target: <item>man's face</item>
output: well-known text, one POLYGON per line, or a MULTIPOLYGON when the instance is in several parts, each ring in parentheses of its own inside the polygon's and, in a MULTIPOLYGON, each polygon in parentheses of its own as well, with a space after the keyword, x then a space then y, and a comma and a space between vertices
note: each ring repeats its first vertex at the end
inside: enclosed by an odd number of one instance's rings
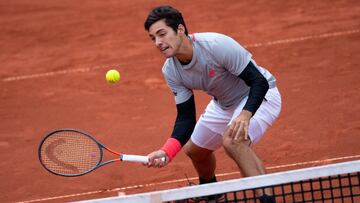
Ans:
POLYGON ((178 30, 178 34, 170 27, 166 25, 165 20, 159 20, 150 26, 149 31, 149 35, 152 40, 155 44, 155 45, 166 58, 172 57, 176 55, 180 47, 182 40, 181 36, 179 35, 182 30, 178 30))

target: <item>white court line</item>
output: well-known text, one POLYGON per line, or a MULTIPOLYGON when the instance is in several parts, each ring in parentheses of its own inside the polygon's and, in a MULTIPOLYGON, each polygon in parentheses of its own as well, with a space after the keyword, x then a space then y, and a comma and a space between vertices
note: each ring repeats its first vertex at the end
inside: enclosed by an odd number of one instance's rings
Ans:
MULTIPOLYGON (((123 187, 119 188, 107 189, 100 190, 74 194, 65 195, 52 197, 37 199, 25 201, 15 202, 18 203, 29 203, 46 201, 60 199, 89 195, 96 194, 111 192, 116 192, 123 191, 131 189, 143 188, 161 185, 164 185, 174 183, 187 182, 190 180, 196 180, 199 178, 197 177, 193 177, 189 178, 179 179, 173 180, 154 183, 136 185, 123 187)), ((360 155, 352 155, 354 156, 339 157, 321 160, 310 161, 276 166, 267 167, 266 169, 269 170, 294 167, 310 165, 315 164, 328 164, 335 161, 340 161, 347 160, 356 159, 360 158, 360 155)), ((239 172, 228 172, 230 173, 226 173, 216 174, 217 177, 221 177, 233 175, 240 174, 239 172)))
POLYGON ((343 31, 328 33, 320 34, 316 35, 312 35, 295 38, 291 38, 279 40, 276 40, 264 43, 257 43, 243 46, 246 48, 260 47, 274 45, 281 44, 285 44, 299 42, 314 39, 325 38, 334 37, 352 34, 359 33, 360 31, 359 29, 354 29, 352 30, 343 31))
MULTIPOLYGON (((360 29, 353 29, 351 30, 342 31, 336 32, 326 33, 322 34, 305 36, 301 37, 284 39, 280 40, 276 40, 263 43, 257 43, 246 45, 243 46, 246 48, 252 48, 268 46, 282 44, 286 44, 315 39, 334 37, 353 34, 358 33, 360 32, 360 29)), ((121 67, 125 65, 123 64, 115 64, 111 66, 99 66, 83 68, 70 69, 66 70, 54 71, 42 73, 32 74, 19 76, 15 76, 9 77, 2 79, 3 82, 9 82, 29 79, 40 78, 52 76, 62 75, 66 74, 83 72, 87 72, 98 69, 109 67, 121 67)), ((148 62, 153 61, 154 59, 150 60, 145 62, 148 62)))

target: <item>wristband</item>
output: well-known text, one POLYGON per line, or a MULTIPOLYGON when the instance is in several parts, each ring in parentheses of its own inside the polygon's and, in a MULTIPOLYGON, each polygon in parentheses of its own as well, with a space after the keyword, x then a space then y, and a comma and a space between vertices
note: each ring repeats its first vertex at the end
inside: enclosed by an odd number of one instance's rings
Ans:
POLYGON ((171 161, 181 149, 182 148, 181 144, 177 139, 173 138, 169 138, 166 142, 161 149, 161 150, 165 151, 168 156, 170 160, 171 161))

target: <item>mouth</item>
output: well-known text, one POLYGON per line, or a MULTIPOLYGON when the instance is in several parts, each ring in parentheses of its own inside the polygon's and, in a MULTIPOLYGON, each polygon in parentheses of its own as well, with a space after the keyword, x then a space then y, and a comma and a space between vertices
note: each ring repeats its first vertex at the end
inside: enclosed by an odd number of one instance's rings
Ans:
POLYGON ((160 50, 162 52, 164 52, 168 49, 170 48, 168 47, 161 47, 160 50))

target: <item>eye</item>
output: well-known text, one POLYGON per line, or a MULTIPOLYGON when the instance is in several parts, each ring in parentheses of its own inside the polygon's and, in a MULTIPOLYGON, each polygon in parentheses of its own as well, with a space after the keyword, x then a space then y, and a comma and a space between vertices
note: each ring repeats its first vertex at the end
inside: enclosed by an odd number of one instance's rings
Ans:
POLYGON ((159 36, 163 37, 164 36, 166 35, 166 32, 162 32, 158 34, 160 35, 159 36))

